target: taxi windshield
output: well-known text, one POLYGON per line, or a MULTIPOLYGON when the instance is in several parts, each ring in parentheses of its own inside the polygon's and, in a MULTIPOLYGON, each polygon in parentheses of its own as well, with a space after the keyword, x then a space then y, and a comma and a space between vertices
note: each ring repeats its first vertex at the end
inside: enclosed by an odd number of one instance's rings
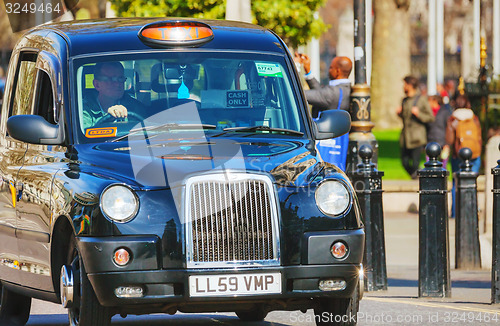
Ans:
POLYGON ((183 138, 194 129, 200 129, 208 136, 224 137, 239 133, 294 137, 304 137, 304 118, 300 110, 285 61, 283 56, 268 54, 198 51, 194 52, 170 51, 169 52, 87 57, 75 60, 73 64, 76 90, 76 121, 78 137, 81 142, 121 141, 134 132, 147 130, 152 133, 175 133, 175 138, 183 138))

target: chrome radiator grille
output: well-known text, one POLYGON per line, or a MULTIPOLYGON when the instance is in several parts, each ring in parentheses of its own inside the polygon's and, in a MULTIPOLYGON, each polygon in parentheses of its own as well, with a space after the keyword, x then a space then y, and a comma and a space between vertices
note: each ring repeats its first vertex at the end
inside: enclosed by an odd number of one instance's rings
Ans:
POLYGON ((228 180, 226 174, 202 178, 198 177, 188 183, 188 214, 189 218, 188 239, 188 263, 195 265, 206 263, 244 262, 279 263, 277 218, 274 194, 271 182, 261 175, 240 174, 230 174, 231 180, 228 180))

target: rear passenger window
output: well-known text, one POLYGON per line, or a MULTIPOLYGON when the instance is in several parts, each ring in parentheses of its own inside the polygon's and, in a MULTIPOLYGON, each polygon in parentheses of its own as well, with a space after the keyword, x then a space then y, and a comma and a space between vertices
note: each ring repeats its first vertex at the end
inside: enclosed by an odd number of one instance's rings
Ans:
POLYGON ((27 114, 32 114, 33 96, 37 70, 36 70, 35 66, 36 54, 26 53, 21 54, 21 55, 16 78, 15 79, 15 87, 14 98, 13 98, 9 116, 27 114))

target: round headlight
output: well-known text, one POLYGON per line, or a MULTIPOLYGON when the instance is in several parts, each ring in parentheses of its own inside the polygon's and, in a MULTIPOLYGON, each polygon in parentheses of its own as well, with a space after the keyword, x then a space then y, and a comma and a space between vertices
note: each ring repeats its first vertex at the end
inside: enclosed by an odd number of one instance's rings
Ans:
POLYGON ((131 189, 122 185, 112 185, 105 189, 101 196, 101 208, 107 217, 117 222, 126 222, 135 217, 138 210, 139 203, 137 197, 131 189))
POLYGON ((351 200, 349 192, 345 185, 341 182, 331 180, 333 181, 327 181, 323 183, 317 188, 316 193, 316 203, 319 209, 325 214, 331 216, 337 216, 342 214, 347 211, 351 204, 351 200))

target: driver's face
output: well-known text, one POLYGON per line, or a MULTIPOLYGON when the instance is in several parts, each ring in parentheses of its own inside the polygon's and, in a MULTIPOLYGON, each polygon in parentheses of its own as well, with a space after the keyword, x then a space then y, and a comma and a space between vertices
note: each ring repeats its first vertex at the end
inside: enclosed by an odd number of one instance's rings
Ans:
POLYGON ((94 85, 95 89, 99 92, 99 97, 106 97, 113 100, 118 100, 123 97, 124 91, 124 82, 120 80, 124 80, 124 70, 122 67, 112 66, 103 66, 101 70, 101 75, 98 79, 94 79, 94 85))

